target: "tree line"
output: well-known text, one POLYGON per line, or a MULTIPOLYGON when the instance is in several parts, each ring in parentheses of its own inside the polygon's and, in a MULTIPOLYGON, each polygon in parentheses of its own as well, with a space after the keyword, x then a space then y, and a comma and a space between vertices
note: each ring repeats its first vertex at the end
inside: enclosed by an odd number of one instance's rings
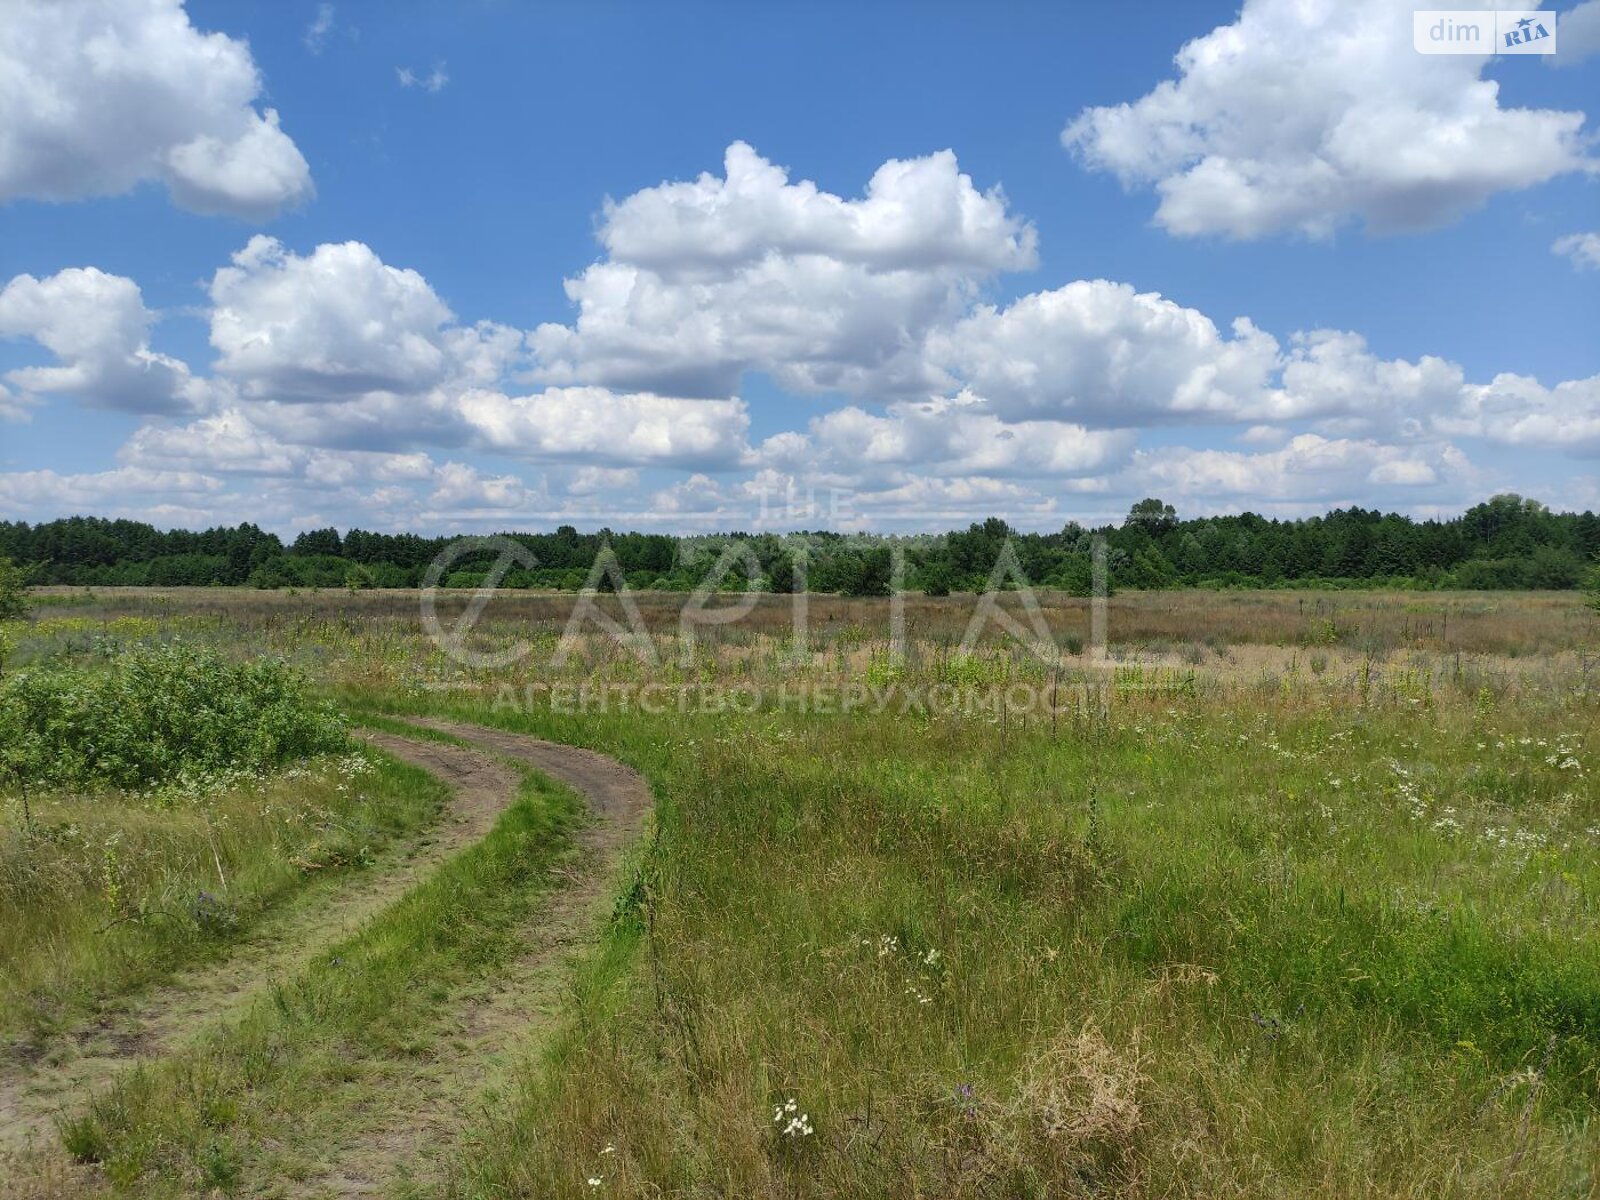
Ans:
MULTIPOLYGON (((501 586, 574 590, 593 582, 639 590, 692 590, 731 546, 739 553, 722 583, 727 588, 884 595, 895 585, 936 595, 983 589, 1008 543, 1026 582, 1086 594, 1091 586, 1095 538, 1104 537, 1110 585, 1123 588, 1392 586, 1423 589, 1568 589, 1581 586, 1600 552, 1600 518, 1593 513, 1554 512, 1536 501, 1506 493, 1450 519, 1419 519, 1355 507, 1304 519, 1276 520, 1250 513, 1184 519, 1159 499, 1140 500, 1121 523, 1092 529, 1070 522, 1054 533, 1021 533, 996 517, 944 535, 765 534, 728 533, 702 537, 557 528, 553 533, 506 533, 529 552, 504 578, 501 586)), ((74 517, 37 524, 0 521, 0 557, 30 567, 32 582, 84 586, 253 586, 263 588, 416 587, 454 538, 327 528, 302 532, 289 543, 251 523, 200 531, 164 530, 133 520, 74 517)), ((494 550, 459 554, 441 581, 445 586, 476 587, 492 566, 494 550)))

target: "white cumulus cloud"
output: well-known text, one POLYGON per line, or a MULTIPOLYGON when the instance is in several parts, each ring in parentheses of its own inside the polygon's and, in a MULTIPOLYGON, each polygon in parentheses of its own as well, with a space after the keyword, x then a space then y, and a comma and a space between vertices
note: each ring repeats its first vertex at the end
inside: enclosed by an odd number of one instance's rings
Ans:
POLYGON ((460 399, 460 412, 480 448, 522 458, 580 461, 617 467, 651 464, 686 466, 734 466, 746 456, 749 419, 744 404, 737 399, 695 400, 640 393, 619 393, 599 387, 551 388, 534 395, 512 396, 486 390, 469 391, 460 399))
POLYGON ((724 175, 646 189, 606 208, 599 236, 609 255, 565 285, 579 312, 573 325, 545 324, 530 336, 543 382, 588 383, 673 395, 723 397, 734 393, 746 371, 763 371, 794 392, 924 393, 947 382, 927 363, 922 347, 930 329, 961 314, 978 282, 998 272, 1032 266, 1036 256, 1034 230, 1010 213, 999 189, 980 192, 948 151, 913 160, 891 160, 877 170, 863 198, 847 200, 789 176, 743 143, 733 143, 725 156, 724 175))
POLYGON ((786 170, 767 161, 745 142, 734 142, 726 151, 723 178, 704 173, 694 182, 663 183, 606 206, 600 239, 613 259, 669 274, 726 269, 776 255, 788 257, 815 255, 883 270, 964 267, 983 272, 1024 269, 1036 262, 1036 236, 1030 225, 1008 213, 1000 190, 979 192, 948 149, 921 159, 887 161, 874 173, 861 200, 845 200, 806 180, 791 184, 786 170))
POLYGON ((1400 447, 1369 439, 1329 439, 1316 434, 1300 434, 1279 449, 1254 453, 1227 450, 1172 447, 1139 452, 1130 473, 1131 480, 1167 499, 1234 500, 1247 506, 1289 502, 1308 502, 1320 505, 1369 502, 1376 488, 1427 489, 1468 479, 1473 469, 1463 453, 1448 443, 1412 448, 1400 447))
POLYGON ((1172 234, 1254 238, 1289 229, 1322 238, 1357 217, 1375 232, 1423 229, 1449 223, 1499 192, 1528 187, 1567 172, 1595 169, 1583 146, 1584 113, 1502 106, 1497 82, 1479 77, 1489 59, 1480 55, 1418 55, 1412 43, 1412 5, 1394 0, 1246 0, 1237 21, 1185 44, 1176 55, 1177 78, 1165 81, 1137 101, 1087 109, 1066 127, 1062 140, 1089 167, 1113 172, 1126 186, 1153 186, 1160 198, 1155 220, 1172 234))
POLYGON ((254 106, 263 84, 247 44, 220 33, 203 33, 192 26, 180 0, 11 0, 0 27, 0 202, 21 198, 64 200, 122 193, 147 180, 165 184, 177 204, 192 211, 261 220, 310 197, 313 189, 308 163, 290 137, 281 130, 277 111, 254 106))
POLYGON ((610 468, 586 466, 573 471, 565 486, 566 493, 575 496, 587 496, 633 488, 639 483, 639 471, 635 468, 610 468))
POLYGON ((142 468, 275 475, 291 475, 303 465, 307 452, 302 448, 286 446, 256 426, 245 413, 234 409, 207 416, 185 425, 145 425, 134 432, 117 454, 124 463, 142 468))
POLYGON ((428 499, 431 505, 449 509, 525 509, 540 502, 539 494, 528 488, 520 478, 510 475, 486 475, 466 464, 450 462, 438 468, 436 486, 428 499))
POLYGON ((1435 356, 1424 356, 1414 362, 1402 359, 1383 360, 1371 352, 1363 336, 1349 331, 1319 330, 1293 335, 1290 355, 1282 370, 1281 416, 1323 418, 1324 428, 1352 432, 1377 424, 1411 437, 1419 433, 1429 417, 1452 406, 1460 395, 1464 375, 1459 365, 1435 356))
POLYGON ((1006 418, 1052 417, 1099 426, 1127 426, 1187 419, 1237 418, 1271 409, 1270 384, 1278 361, 1279 343, 1244 318, 1234 322, 1231 337, 1225 337, 1208 316, 1153 293, 1137 293, 1130 284, 1082 279, 1055 290, 1027 295, 1003 310, 985 306, 931 339, 931 355, 1006 418))
POLYGON ((1549 389, 1530 377, 1503 372, 1486 385, 1469 385, 1463 389, 1458 410, 1438 422, 1445 433, 1480 437, 1506 445, 1560 449, 1583 456, 1600 456, 1600 375, 1560 383, 1549 389))
POLYGON ((181 499, 191 501, 220 492, 224 485, 220 479, 196 472, 151 470, 139 467, 125 466, 101 472, 62 474, 50 469, 0 473, 0 501, 10 511, 52 516, 105 511, 145 511, 145 504, 153 497, 166 500, 181 499))
POLYGON ((185 363, 151 350, 147 337, 155 316, 144 305, 139 287, 132 280, 91 268, 68 268, 42 280, 26 273, 13 278, 0 292, 0 337, 28 337, 51 351, 60 365, 17 368, 7 373, 6 380, 26 395, 68 394, 89 406, 143 413, 176 413, 195 410, 206 403, 211 390, 206 382, 194 379, 185 363))
POLYGON ((419 272, 388 266, 364 243, 321 244, 308 256, 295 255, 275 239, 258 235, 233 257, 233 265, 218 270, 211 283, 211 342, 218 352, 217 370, 238 381, 245 396, 283 401, 340 399, 370 392, 419 393, 453 380, 479 384, 494 383, 520 350, 520 332, 487 322, 463 327, 419 272))
POLYGON ((1100 474, 1123 463, 1135 442, 1131 431, 1092 430, 1067 422, 1038 420, 1005 423, 972 397, 964 394, 955 398, 897 402, 880 415, 851 405, 811 420, 807 435, 781 434, 763 443, 760 454, 765 461, 788 469, 824 475, 834 482, 877 486, 913 473, 952 477, 974 476, 1060 478, 1100 474))

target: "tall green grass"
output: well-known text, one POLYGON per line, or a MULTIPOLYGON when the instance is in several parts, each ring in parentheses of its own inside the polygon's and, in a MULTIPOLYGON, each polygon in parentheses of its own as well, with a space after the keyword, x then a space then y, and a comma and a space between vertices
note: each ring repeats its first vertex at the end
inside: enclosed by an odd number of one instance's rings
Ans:
POLYGON ((57 793, 36 802, 29 827, 15 802, 4 809, 10 818, 0 830, 0 1042, 35 1039, 80 1020, 97 1008, 178 968, 218 957, 254 929, 262 917, 305 890, 307 904, 351 871, 371 868, 437 818, 446 790, 433 776, 381 756, 350 755, 324 759, 263 779, 243 779, 179 802, 134 803, 122 797, 57 793))
POLYGON ((1131 695, 1094 728, 1054 736, 969 722, 865 717, 571 715, 452 704, 453 713, 611 751, 647 770, 662 796, 661 837, 631 895, 634 918, 579 1001, 572 1029, 528 1080, 523 1100, 488 1123, 458 1191, 471 1196, 575 1195, 594 1177, 609 1194, 925 1195, 1588 1196, 1597 1184, 1596 1072, 1600 1062, 1600 804, 1591 776, 1596 709, 1580 696, 1497 716, 1464 704, 1346 708, 1131 695), (792 1098, 813 1132, 788 1132, 792 1098))

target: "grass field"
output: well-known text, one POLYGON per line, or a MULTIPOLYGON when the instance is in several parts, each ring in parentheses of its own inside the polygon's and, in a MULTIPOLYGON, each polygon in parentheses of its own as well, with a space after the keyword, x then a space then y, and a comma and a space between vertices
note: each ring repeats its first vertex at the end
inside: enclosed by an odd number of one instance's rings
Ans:
MULTIPOLYGON (((426 1169, 392 1175, 382 1192, 474 1196, 1592 1196, 1600 1193, 1600 726, 1600 622, 1569 594, 1131 593, 1111 599, 1108 660, 1092 660, 1087 601, 1044 596, 1044 616, 1067 655, 1050 666, 994 633, 960 653, 973 597, 907 601, 905 655, 891 643, 889 602, 812 597, 804 642, 786 597, 764 597, 743 621, 679 635, 680 597, 639 596, 650 654, 589 629, 553 667, 572 598, 500 594, 476 623, 474 649, 527 649, 510 665, 464 667, 422 634, 414 593, 171 592, 48 593, 19 637, 5 674, 101 678, 145 645, 180 643, 232 663, 279 655, 300 672, 306 713, 328 700, 359 729, 434 716, 590 748, 639 769, 657 799, 651 828, 604 883, 610 917, 572 947, 554 1010, 533 1014, 482 1077, 452 1075, 426 1169)), ((62 1099, 60 1126, 11 1161, 18 1194, 368 1195, 335 1160, 344 1127, 377 1128, 421 1070, 471 1053, 480 993, 514 987, 520 945, 581 863, 577 800, 517 768, 517 796, 487 830, 246 1006, 196 1017, 194 1030, 62 1099)), ((0 839, 0 945, 11 1078, 78 1053, 84 1028, 252 952, 253 937, 393 870, 440 817, 443 784, 377 750, 306 743, 308 752, 135 780, 10 778, 0 839)), ((447 627, 466 601, 440 602, 447 627)))

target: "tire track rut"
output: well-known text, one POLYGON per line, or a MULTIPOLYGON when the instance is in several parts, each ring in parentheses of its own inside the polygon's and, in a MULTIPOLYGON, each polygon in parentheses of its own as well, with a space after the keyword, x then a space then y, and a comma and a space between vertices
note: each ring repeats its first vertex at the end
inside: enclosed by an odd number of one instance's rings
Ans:
POLYGON ((597 939, 628 851, 644 830, 654 798, 639 773, 597 752, 484 727, 431 719, 413 719, 412 723, 460 738, 479 748, 525 764, 575 789, 586 801, 594 819, 575 833, 578 858, 523 929, 524 949, 489 994, 466 999, 450 1017, 454 1027, 441 1041, 441 1052, 412 1071, 402 1086, 390 1090, 382 1111, 359 1115, 351 1135, 330 1149, 328 1170, 308 1183, 308 1195, 345 1198, 389 1195, 400 1181, 425 1189, 443 1182, 477 1107, 471 1102, 497 1084, 507 1084, 560 1014, 572 956, 597 939))

